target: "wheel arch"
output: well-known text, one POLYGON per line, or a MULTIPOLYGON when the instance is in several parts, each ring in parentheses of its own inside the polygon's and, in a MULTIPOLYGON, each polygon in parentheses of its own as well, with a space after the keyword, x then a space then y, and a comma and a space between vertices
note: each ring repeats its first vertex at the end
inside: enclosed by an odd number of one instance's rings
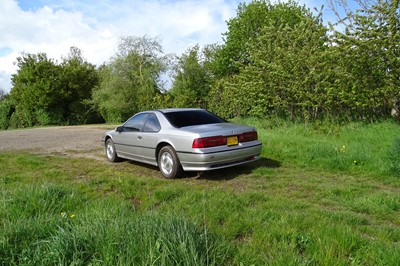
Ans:
POLYGON ((170 146, 175 149, 173 145, 172 146, 169 142, 165 141, 163 141, 159 143, 158 144, 155 151, 155 156, 157 164, 158 166, 158 156, 161 149, 166 146, 170 146))
POLYGON ((111 136, 109 135, 107 135, 104 140, 104 145, 105 147, 108 139, 112 139, 113 140, 111 136))

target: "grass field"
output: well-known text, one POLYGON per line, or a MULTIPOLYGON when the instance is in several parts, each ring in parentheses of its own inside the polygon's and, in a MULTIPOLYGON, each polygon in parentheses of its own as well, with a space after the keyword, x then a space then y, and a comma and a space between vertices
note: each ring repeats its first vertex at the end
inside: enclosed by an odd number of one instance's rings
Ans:
POLYGON ((263 145, 262 158, 256 163, 212 172, 187 174, 183 179, 164 180, 156 168, 130 162, 113 164, 98 160, 12 152, 0 153, 0 265, 52 265, 57 264, 90 265, 400 265, 400 172, 398 166, 400 159, 400 126, 392 121, 373 124, 349 124, 344 126, 295 124, 277 120, 246 119, 238 121, 257 126, 263 145))

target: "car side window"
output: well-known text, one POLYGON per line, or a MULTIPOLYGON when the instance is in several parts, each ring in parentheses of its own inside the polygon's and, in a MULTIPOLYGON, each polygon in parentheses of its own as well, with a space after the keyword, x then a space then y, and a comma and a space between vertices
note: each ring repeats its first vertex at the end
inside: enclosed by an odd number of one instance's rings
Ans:
POLYGON ((149 114, 149 115, 143 129, 144 132, 158 132, 161 128, 160 124, 155 114, 149 114))
POLYGON ((139 114, 129 119, 123 126, 122 131, 127 132, 137 132, 142 130, 144 126, 146 120, 148 116, 149 115, 145 113, 143 114, 139 114))

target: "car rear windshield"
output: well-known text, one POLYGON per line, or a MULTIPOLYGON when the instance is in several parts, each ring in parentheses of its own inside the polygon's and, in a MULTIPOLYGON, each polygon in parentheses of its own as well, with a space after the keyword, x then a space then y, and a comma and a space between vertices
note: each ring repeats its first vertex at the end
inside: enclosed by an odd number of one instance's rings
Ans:
POLYGON ((188 111, 181 111, 164 113, 165 116, 173 126, 178 128, 190 126, 209 124, 221 123, 226 122, 226 121, 219 117, 207 111, 203 110, 192 110, 188 111))

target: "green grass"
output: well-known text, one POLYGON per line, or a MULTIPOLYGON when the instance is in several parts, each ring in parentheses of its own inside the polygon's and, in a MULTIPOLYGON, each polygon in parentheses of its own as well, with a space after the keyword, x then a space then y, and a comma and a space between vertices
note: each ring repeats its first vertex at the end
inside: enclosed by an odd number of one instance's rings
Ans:
POLYGON ((394 122, 389 121, 372 124, 356 123, 352 123, 341 126, 334 124, 312 124, 308 125, 300 124, 295 124, 279 120, 271 120, 246 119, 237 121, 256 126, 264 143, 263 155, 269 158, 273 158, 282 162, 309 168, 358 174, 369 175, 384 178, 399 177, 400 173, 398 163, 400 160, 400 126, 394 122))
POLYGON ((229 264, 234 251, 225 240, 184 219, 162 214, 158 212, 139 212, 129 203, 111 197, 101 198, 89 197, 65 186, 39 182, 41 183, 26 185, 3 195, 3 205, 1 209, 2 223, 0 261, 2 265, 52 265, 56 264, 67 265, 95 264, 102 265, 213 265, 229 264))
POLYGON ((396 141, 400 126, 390 122, 369 125, 353 124, 342 127, 313 126, 247 119, 245 123, 256 125, 264 145, 262 157, 258 162, 244 166, 198 174, 189 174, 182 179, 172 180, 163 179, 156 168, 128 162, 114 164, 90 159, 44 156, 13 152, 0 154, 0 265, 33 265, 76 264, 113 265, 349 265, 398 265, 400 258, 400 178, 391 169, 396 157, 396 141), (357 158, 361 163, 353 164, 357 158))

